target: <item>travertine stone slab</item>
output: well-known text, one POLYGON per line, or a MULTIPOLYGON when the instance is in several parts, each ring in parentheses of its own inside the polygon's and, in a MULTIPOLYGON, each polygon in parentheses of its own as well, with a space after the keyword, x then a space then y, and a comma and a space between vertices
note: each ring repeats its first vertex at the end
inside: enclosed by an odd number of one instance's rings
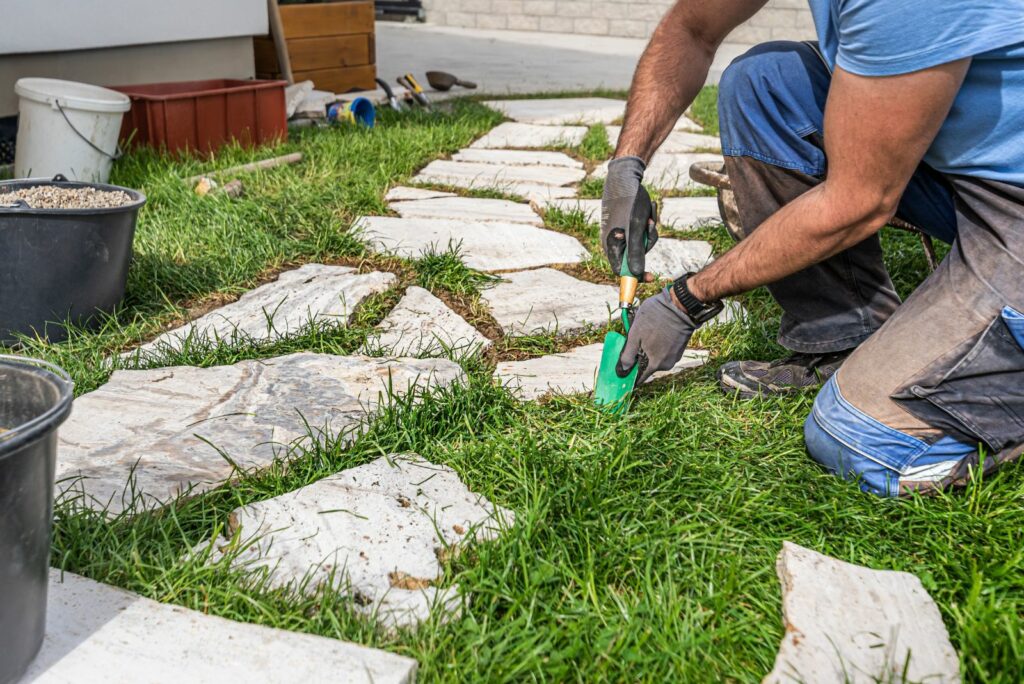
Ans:
POLYGON ((124 488, 132 475, 143 507, 163 503, 192 487, 193 494, 211 489, 234 475, 229 459, 244 469, 265 467, 278 458, 288 457, 288 446, 299 444, 309 436, 340 435, 353 431, 386 400, 389 389, 395 395, 463 381, 463 373, 457 364, 443 359, 393 359, 303 353, 209 368, 173 367, 139 371, 115 371, 106 385, 76 399, 73 414, 61 428, 57 480, 83 477, 58 484, 58 490, 69 488, 86 493, 84 504, 99 509, 109 504, 111 512, 118 512, 130 505, 124 488))
POLYGON ((544 221, 528 205, 501 199, 492 199, 461 197, 445 197, 441 198, 394 202, 388 207, 404 218, 434 218, 479 221, 499 221, 517 223, 525 223, 542 226, 544 221))
MULTIPOLYGON (((564 353, 554 354, 523 361, 503 362, 498 364, 495 370, 495 379, 510 390, 518 398, 524 401, 536 399, 548 394, 570 395, 592 392, 595 386, 596 375, 602 355, 603 344, 599 343, 580 347, 564 353)), ((655 373, 649 381, 655 380, 703 365, 707 361, 708 352, 704 350, 687 350, 678 364, 669 370, 655 373)))
MULTIPOLYGON (((659 152, 655 154, 647 168, 644 177, 646 182, 663 191, 678 190, 688 190, 699 186, 689 178, 689 168, 693 163, 707 161, 723 163, 722 155, 702 153, 696 153, 676 154, 659 152)), ((593 177, 602 178, 607 176, 608 163, 605 162, 591 173, 593 177)))
MULTIPOLYGON (((311 591, 324 582, 353 595, 356 605, 389 627, 414 625, 428 618, 432 610, 456 613, 461 603, 457 586, 441 587, 443 556, 456 553, 460 545, 470 540, 484 541, 496 538, 501 529, 514 523, 513 513, 492 505, 484 496, 470 492, 453 469, 431 463, 414 454, 391 455, 351 468, 287 494, 236 509, 229 517, 227 535, 237 533, 250 546, 231 561, 235 566, 270 570, 272 585, 281 586, 310 579, 306 586, 311 591)), ((216 550, 231 550, 227 538, 214 543, 216 550)))
POLYGON ((662 225, 670 226, 678 230, 685 230, 712 225, 717 225, 722 223, 716 197, 677 197, 662 199, 659 221, 662 225))
POLYGON ((874 570, 837 560, 786 541, 778 557, 777 570, 783 593, 783 612, 786 632, 773 669, 763 681, 770 684, 788 682, 850 682, 855 684, 894 681, 951 683, 960 681, 958 659, 937 607, 916 576, 902 572, 874 570))
POLYGON ((575 147, 581 143, 587 132, 586 126, 551 126, 510 122, 505 122, 496 127, 471 144, 472 149, 530 149, 556 147, 575 147))
POLYGON ((647 271, 660 277, 673 280, 686 273, 699 271, 713 260, 712 253, 712 246, 707 241, 691 240, 683 240, 661 237, 646 256, 645 267, 647 271))
MULTIPOLYGON (((657 152, 666 153, 685 153, 698 151, 709 152, 721 152, 721 142, 719 138, 686 131, 672 131, 659 148, 657 152)), ((613 147, 617 145, 622 126, 609 126, 605 128, 608 134, 609 142, 613 147)))
POLYGON ((589 254, 579 241, 571 236, 521 223, 479 222, 433 219, 406 219, 390 217, 364 217, 355 224, 363 233, 373 251, 415 259, 430 251, 445 251, 450 246, 459 248, 462 261, 471 268, 483 271, 491 271, 528 268, 555 263, 578 263, 589 258, 589 254))
POLYGON ((70 573, 51 569, 47 606, 46 635, 40 652, 21 681, 39 684, 82 684, 182 682, 193 684, 308 682, 342 681, 355 684, 413 684, 418 664, 413 659, 343 641, 228 620, 178 606, 164 604, 70 573))
POLYGON ((674 127, 674 130, 679 131, 686 131, 700 133, 703 131, 703 127, 698 124, 688 117, 689 116, 683 115, 677 122, 674 127))
POLYGON ((491 342, 438 298, 425 289, 413 286, 408 288, 405 295, 377 327, 375 332, 367 342, 364 349, 385 351, 395 356, 418 356, 428 354, 434 355, 447 351, 455 355, 465 354, 489 346, 491 342))
POLYGON ((448 160, 436 160, 431 162, 414 178, 415 182, 436 184, 473 189, 503 188, 509 184, 522 183, 557 186, 563 186, 582 181, 586 174, 582 169, 559 166, 546 166, 540 165, 520 166, 452 161, 448 160))
POLYGON ((606 98, 566 98, 556 99, 493 100, 484 102, 486 106, 501 112, 515 122, 549 125, 584 124, 610 124, 624 117, 626 101, 606 98))
POLYGON ((561 152, 549 151, 528 151, 508 149, 488 149, 466 148, 452 155, 452 161, 509 165, 532 166, 530 165, 558 166, 570 168, 583 169, 583 163, 561 152))
POLYGON ((423 188, 399 186, 390 189, 385 196, 385 200, 391 202, 420 200, 451 197, 456 197, 455 193, 441 191, 423 188))
POLYGON ((397 281, 393 274, 377 272, 358 274, 354 268, 316 264, 306 264, 297 269, 281 273, 277 279, 242 295, 237 301, 218 308, 182 326, 164 333, 138 348, 122 354, 122 358, 144 361, 168 352, 180 350, 189 344, 204 344, 228 341, 269 340, 283 338, 298 332, 312 323, 330 322, 340 325, 346 324, 357 306, 370 295, 387 290, 397 281))
POLYGON ((575 187, 557 186, 529 183, 512 183, 501 187, 504 192, 524 199, 528 202, 542 204, 554 199, 576 197, 577 191, 575 187))
POLYGON ((614 287, 582 281, 554 269, 544 268, 535 270, 503 274, 501 283, 482 292, 482 299, 490 308, 492 314, 506 335, 519 336, 540 333, 558 332, 563 333, 579 330, 591 326, 603 326, 608 322, 610 311, 617 308, 618 291, 614 287))

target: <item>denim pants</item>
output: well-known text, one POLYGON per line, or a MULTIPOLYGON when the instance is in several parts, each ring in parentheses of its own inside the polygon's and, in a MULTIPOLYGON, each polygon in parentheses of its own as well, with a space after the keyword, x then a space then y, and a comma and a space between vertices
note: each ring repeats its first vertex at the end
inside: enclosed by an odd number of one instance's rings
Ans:
MULTIPOLYGON (((805 438, 810 455, 835 474, 858 480, 862 489, 885 497, 965 483, 969 474, 1018 458, 1024 449, 1024 314, 1024 222, 1024 187, 970 177, 942 174, 922 164, 914 175, 899 204, 896 215, 952 246, 950 254, 906 302, 901 303, 884 265, 878 235, 767 287, 783 310, 778 342, 796 352, 825 353, 857 348, 822 390, 805 425, 805 438)), ((744 238, 782 206, 821 182, 828 172, 822 119, 832 75, 812 44, 775 41, 755 47, 729 65, 720 82, 719 108, 722 146, 744 238)))

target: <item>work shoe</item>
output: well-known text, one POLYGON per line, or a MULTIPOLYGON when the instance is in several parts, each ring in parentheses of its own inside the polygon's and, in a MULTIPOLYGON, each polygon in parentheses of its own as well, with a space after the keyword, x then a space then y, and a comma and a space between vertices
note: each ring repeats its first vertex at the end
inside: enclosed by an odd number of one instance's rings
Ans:
POLYGON ((793 394, 808 388, 820 387, 836 372, 852 350, 822 354, 795 353, 785 358, 770 362, 752 361, 735 361, 724 364, 718 371, 719 386, 727 394, 737 394, 742 399, 793 394))

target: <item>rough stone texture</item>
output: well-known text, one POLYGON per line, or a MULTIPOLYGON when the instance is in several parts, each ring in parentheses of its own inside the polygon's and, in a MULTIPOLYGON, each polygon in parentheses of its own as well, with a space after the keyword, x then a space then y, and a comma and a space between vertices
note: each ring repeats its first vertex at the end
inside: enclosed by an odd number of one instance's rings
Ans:
POLYGON ((568 198, 576 197, 577 191, 575 187, 553 186, 549 185, 526 183, 512 183, 503 187, 504 192, 520 197, 531 203, 543 204, 553 199, 568 198))
POLYGON ((459 197, 443 197, 439 198, 396 202, 389 204, 389 208, 404 218, 434 218, 479 221, 497 221, 517 223, 526 223, 543 227, 543 221, 528 205, 507 200, 459 197))
POLYGON ((437 198, 456 197, 454 193, 422 188, 398 186, 390 189, 385 196, 385 200, 392 202, 433 199, 437 198))
POLYGON ((674 127, 674 131, 685 131, 697 133, 702 133, 704 128, 684 114, 677 122, 674 127))
POLYGON ((570 236, 525 224, 497 222, 479 222, 433 219, 405 219, 390 217, 364 217, 356 224, 363 232, 372 250, 408 258, 417 258, 427 251, 444 251, 451 245, 459 248, 462 261, 471 268, 483 271, 491 271, 528 268, 555 263, 578 263, 588 258, 589 254, 579 241, 570 236))
POLYGON ((413 286, 408 288, 405 295, 377 327, 378 333, 367 342, 366 348, 384 350, 395 356, 419 356, 427 354, 436 355, 447 350, 456 355, 467 353, 490 345, 490 341, 438 298, 425 289, 413 286))
MULTIPOLYGON (((518 398, 525 401, 536 399, 548 394, 570 395, 592 392, 595 385, 597 371, 602 356, 603 344, 598 343, 577 348, 565 353, 554 354, 523 361, 503 362, 498 364, 495 370, 495 379, 510 390, 518 398)), ((655 380, 703 365, 707 360, 709 352, 702 350, 687 350, 678 364, 670 370, 655 373, 650 381, 655 380)))
MULTIPOLYGON (((694 163, 703 161, 724 162, 721 155, 702 153, 695 153, 675 154, 658 152, 654 155, 645 173, 645 181, 664 191, 677 190, 688 190, 699 186, 689 178, 689 167, 694 163)), ((607 161, 594 170, 592 177, 603 178, 607 176, 607 161)))
POLYGON ((329 322, 345 325, 357 306, 367 297, 386 290, 397 281, 393 274, 376 272, 359 275, 354 268, 316 264, 306 264, 297 269, 281 273, 277 280, 243 294, 237 301, 218 308, 185 325, 164 333, 138 348, 122 354, 122 358, 146 360, 170 351, 180 350, 189 343, 214 343, 219 340, 269 340, 283 338, 296 333, 311 323, 329 322))
POLYGON ((606 98, 566 98, 557 99, 492 100, 482 103, 501 112, 514 121, 522 123, 529 123, 545 125, 598 124, 610 124, 624 116, 626 101, 606 98))
POLYGON ((452 155, 452 160, 463 162, 529 166, 533 165, 560 166, 570 168, 583 169, 583 163, 561 152, 547 151, 530 151, 499 149, 484 149, 466 148, 452 155))
POLYGON ((783 610, 786 632, 771 673, 763 681, 767 683, 802 682, 846 682, 867 684, 879 681, 960 682, 958 660, 937 607, 916 576, 901 572, 874 570, 837 560, 786 541, 778 557, 777 570, 783 592, 783 610))
POLYGON ((109 503, 111 513, 119 512, 130 505, 130 494, 124 491, 131 475, 142 506, 164 503, 191 486, 194 494, 213 488, 233 475, 233 469, 225 455, 244 469, 263 467, 288 455, 288 448, 309 436, 338 435, 354 430, 387 399, 389 388, 395 395, 463 381, 463 373, 456 363, 445 360, 386 359, 357 356, 347 357, 303 353, 209 368, 173 367, 140 371, 115 371, 106 385, 76 399, 73 413, 60 430, 57 480, 83 477, 58 484, 58 490, 67 488, 87 494, 83 503, 98 510, 109 503))
POLYGON ((708 242, 696 240, 683 240, 661 237, 646 256, 645 265, 646 270, 663 278, 674 280, 685 273, 698 271, 712 261, 712 246, 708 242))
POLYGON ((415 679, 417 664, 413 659, 343 641, 228 620, 177 606, 164 604, 70 573, 51 569, 47 607, 46 635, 40 652, 21 681, 42 684, 83 684, 181 682, 196 684, 304 682, 342 681, 355 684, 411 684, 415 679))
MULTIPOLYGON (((486 498, 469 491, 452 468, 431 463, 414 454, 391 455, 351 468, 287 494, 236 509, 229 517, 227 535, 237 532, 245 542, 254 542, 231 562, 238 567, 269 569, 273 585, 282 586, 309 578, 308 589, 333 580, 333 587, 350 592, 361 609, 389 627, 414 625, 428 618, 433 608, 456 613, 461 603, 457 586, 437 587, 442 577, 441 557, 458 552, 458 547, 469 540, 483 541, 496 538, 502 527, 513 524, 513 513, 492 505, 486 498)), ((216 549, 229 549, 228 539, 215 543, 216 549)))
POLYGON ((506 122, 499 125, 471 144, 472 149, 507 149, 521 148, 526 149, 564 146, 573 147, 580 145, 588 129, 583 126, 551 126, 506 122))
POLYGON ((544 268, 535 270, 503 274, 503 282, 482 292, 481 297, 506 335, 518 336, 556 331, 562 333, 578 330, 592 325, 602 326, 608 322, 611 311, 618 307, 618 291, 614 287, 582 281, 554 269, 544 268))
POLYGON ((582 169, 543 165, 520 166, 463 162, 444 160, 435 160, 422 169, 413 180, 420 183, 446 185, 471 189, 502 189, 512 184, 521 183, 528 183, 540 185, 563 186, 582 181, 586 174, 582 169))
POLYGON ((716 197, 680 197, 662 199, 661 209, 659 219, 660 224, 673 227, 678 230, 686 230, 704 226, 721 224, 722 220, 716 197))
MULTIPOLYGON (((721 151, 721 142, 719 138, 702 134, 695 132, 674 130, 657 150, 662 153, 684 153, 693 152, 698 150, 705 151, 713 150, 717 152, 721 151)), ((613 147, 617 145, 619 136, 621 132, 621 126, 607 126, 608 140, 613 147)))

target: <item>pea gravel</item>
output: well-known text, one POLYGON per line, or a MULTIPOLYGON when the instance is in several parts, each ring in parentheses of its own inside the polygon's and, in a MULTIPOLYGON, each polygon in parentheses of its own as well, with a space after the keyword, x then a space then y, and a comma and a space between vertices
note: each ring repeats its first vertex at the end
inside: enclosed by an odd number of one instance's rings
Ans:
POLYGON ((66 188, 52 185, 40 185, 16 190, 0 194, 0 206, 12 206, 16 200, 21 199, 28 203, 30 207, 40 209, 80 209, 113 208, 129 204, 134 200, 124 191, 104 191, 89 187, 66 188))

